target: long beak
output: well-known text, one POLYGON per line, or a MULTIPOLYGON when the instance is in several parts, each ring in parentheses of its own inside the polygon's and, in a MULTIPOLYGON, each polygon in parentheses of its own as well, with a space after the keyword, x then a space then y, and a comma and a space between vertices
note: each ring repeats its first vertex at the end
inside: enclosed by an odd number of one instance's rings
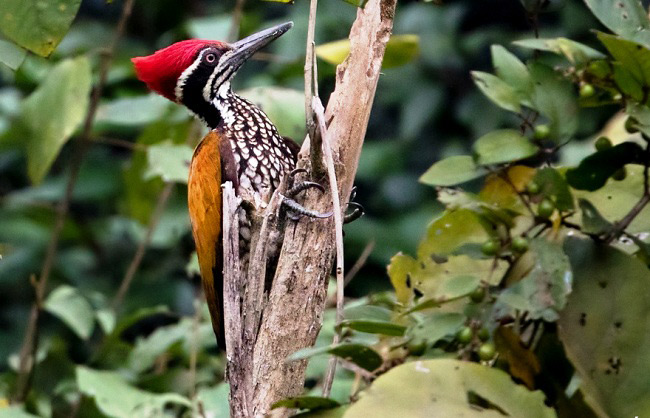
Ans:
POLYGON ((234 43, 230 44, 231 52, 228 57, 228 64, 234 68, 238 68, 256 52, 282 35, 292 28, 294 22, 286 22, 256 33, 234 43))

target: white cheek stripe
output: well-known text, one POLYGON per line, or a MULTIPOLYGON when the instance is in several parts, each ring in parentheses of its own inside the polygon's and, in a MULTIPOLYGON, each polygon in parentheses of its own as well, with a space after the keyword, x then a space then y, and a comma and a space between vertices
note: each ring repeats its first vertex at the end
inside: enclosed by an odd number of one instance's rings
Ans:
POLYGON ((219 74, 227 71, 227 68, 224 68, 223 63, 227 63, 231 54, 233 53, 229 51, 224 54, 220 59, 218 64, 213 71, 203 89, 203 96, 205 101, 209 103, 212 99, 212 92, 214 87, 223 83, 223 78, 222 76, 216 85, 215 82, 215 77, 219 74))
POLYGON ((178 102, 182 102, 183 96, 183 88, 185 84, 187 79, 194 71, 198 67, 202 60, 204 54, 205 54, 206 50, 203 50, 191 65, 187 69, 183 71, 178 80, 175 87, 175 95, 178 102))

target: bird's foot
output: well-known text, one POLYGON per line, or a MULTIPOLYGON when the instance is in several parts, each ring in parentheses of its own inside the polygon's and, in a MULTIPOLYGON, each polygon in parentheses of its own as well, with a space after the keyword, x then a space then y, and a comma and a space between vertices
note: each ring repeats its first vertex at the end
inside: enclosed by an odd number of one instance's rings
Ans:
POLYGON ((353 201, 356 196, 357 189, 355 185, 352 189, 350 196, 350 200, 347 205, 348 209, 352 208, 351 212, 345 214, 343 218, 343 223, 346 224, 350 223, 360 218, 365 214, 365 210, 363 206, 358 203, 353 201))
POLYGON ((294 197, 303 191, 312 188, 319 190, 321 192, 325 191, 324 187, 318 183, 307 181, 293 183, 293 179, 296 174, 308 172, 304 169, 298 168, 289 173, 289 177, 291 181, 292 186, 286 193, 281 204, 283 209, 286 211, 287 217, 293 220, 298 220, 303 216, 314 218, 327 218, 332 216, 333 212, 322 213, 312 210, 306 208, 294 200, 294 197))

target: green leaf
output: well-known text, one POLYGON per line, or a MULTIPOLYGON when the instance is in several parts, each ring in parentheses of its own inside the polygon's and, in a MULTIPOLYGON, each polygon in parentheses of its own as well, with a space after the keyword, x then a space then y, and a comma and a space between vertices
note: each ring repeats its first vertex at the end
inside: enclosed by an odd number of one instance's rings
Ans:
POLYGON ((571 139, 577 128, 578 120, 578 107, 574 93, 574 86, 568 81, 555 72, 552 68, 540 63, 536 63, 528 67, 535 87, 531 99, 532 107, 537 110, 549 120, 550 134, 550 139, 560 143, 571 139))
POLYGON ((490 100, 503 109, 517 113, 519 113, 521 109, 520 102, 522 99, 517 93, 513 87, 498 77, 489 73, 475 71, 471 72, 474 82, 478 87, 490 100))
POLYGON ((66 285, 62 285, 52 291, 45 301, 44 306, 45 310, 56 316, 69 326, 81 339, 88 339, 92 333, 94 326, 95 316, 91 305, 79 292, 76 288, 66 285))
POLYGON ((22 120, 27 132, 27 145, 28 171, 30 178, 34 183, 38 183, 43 179, 65 143, 80 125, 86 115, 91 84, 91 70, 89 61, 86 56, 62 61, 54 67, 45 80, 22 104, 22 120))
MULTIPOLYGON (((382 68, 391 68, 401 66, 410 62, 419 55, 419 36, 411 34, 402 34, 400 35, 392 35, 387 44, 382 64, 382 68)), ((315 48, 315 52, 318 57, 331 64, 338 65, 342 63, 349 54, 350 44, 348 38, 319 45, 315 48)), ((360 0, 349 0, 353 4, 360 2, 360 0)))
POLYGON ((491 50, 492 60, 495 71, 498 77, 514 88, 517 93, 524 97, 529 97, 532 92, 533 86, 528 69, 524 63, 522 62, 513 54, 500 45, 492 45, 491 50))
POLYGON ((96 318, 101 327, 105 334, 110 334, 115 327, 116 319, 115 312, 111 309, 106 308, 96 311, 96 318))
POLYGON ((505 163, 524 159, 533 156, 538 152, 538 148, 534 145, 525 137, 515 130, 504 129, 491 132, 483 136, 476 141, 474 145, 474 151, 476 155, 478 164, 483 165, 491 165, 505 163))
MULTIPOLYGON (((498 304, 506 304, 509 308, 519 310, 528 313, 530 319, 543 319, 550 322, 557 320, 559 312, 566 306, 567 297, 571 291, 572 281, 572 275, 567 256, 563 252, 561 245, 548 241, 544 238, 537 238, 530 242, 530 253, 534 254, 535 260, 532 269, 519 281, 502 292, 498 298, 498 304)), ((518 262, 528 262, 521 257, 518 262)))
POLYGON ((615 36, 599 32, 597 35, 599 39, 622 67, 629 71, 636 81, 643 86, 650 86, 650 49, 638 43, 626 39, 622 39, 615 36))
POLYGON ((11 406, 5 406, 7 407, 0 406, 0 418, 38 418, 38 416, 29 413, 25 411, 23 406, 19 405, 13 405, 11 406))
POLYGON ((576 189, 581 190, 595 191, 604 186, 609 178, 620 169, 627 164, 642 162, 644 152, 639 144, 631 142, 623 142, 613 147, 598 151, 582 160, 578 167, 567 170, 566 175, 566 179, 570 186, 576 189))
POLYGON ((433 360, 409 362, 394 368, 377 378, 355 403, 350 406, 345 415, 346 418, 383 418, 428 416, 434 410, 436 416, 447 417, 457 416, 495 418, 504 416, 534 418, 547 418, 556 417, 555 412, 544 404, 544 394, 540 391, 530 392, 524 386, 515 384, 506 372, 474 363, 449 359, 437 359, 433 360), (471 394, 477 395, 496 407, 486 409, 470 402, 471 394))
POLYGON ((263 110, 274 124, 281 135, 296 139, 299 143, 305 137, 305 131, 304 92, 299 90, 277 87, 256 87, 240 91, 241 95, 255 104, 263 110))
POLYGON ((336 356, 353 363, 362 368, 369 371, 373 371, 382 365, 383 359, 376 351, 371 348, 361 344, 343 343, 337 345, 302 349, 292 354, 288 358, 289 361, 293 361, 302 360, 316 355, 325 354, 330 354, 336 356))
POLYGON ((477 178, 485 175, 487 171, 483 168, 476 165, 472 156, 452 156, 439 161, 434 164, 420 177, 419 182, 434 186, 454 186, 477 178))
POLYGON ((186 397, 173 393, 156 394, 144 391, 130 385, 118 373, 94 370, 83 366, 77 366, 76 373, 77 383, 80 392, 95 399, 97 406, 102 413, 112 417, 127 418, 137 416, 163 416, 164 407, 168 404, 173 404, 190 407, 191 403, 186 397))
POLYGON ((139 126, 148 124, 161 119, 165 116, 170 107, 170 102, 166 99, 156 94, 150 94, 145 96, 122 98, 99 105, 95 122, 113 126, 139 126))
POLYGON ((354 330, 362 332, 392 336, 402 336, 406 330, 405 326, 386 321, 366 320, 346 320, 341 322, 341 327, 347 327, 354 330))
POLYGON ((579 198, 578 203, 582 214, 581 229, 583 233, 590 234, 594 234, 599 235, 609 230, 613 225, 603 217, 592 203, 585 199, 579 198))
POLYGON ((150 146, 147 150, 147 154, 148 168, 145 174, 145 179, 150 179, 159 176, 166 182, 170 182, 187 183, 189 174, 189 166, 193 155, 193 151, 188 145, 175 145, 169 142, 159 144, 150 146))
POLYGON ((586 401, 599 416, 623 417, 628 416, 644 416, 650 414, 650 388, 647 384, 647 369, 643 365, 650 364, 650 341, 647 337, 650 333, 650 298, 646 297, 650 292, 650 271, 641 261, 609 246, 599 245, 592 241, 572 238, 566 242, 565 247, 575 276, 573 293, 569 296, 569 301, 559 320, 559 335, 568 356, 582 380, 580 388, 586 401))
POLYGON ((606 56, 600 52, 581 43, 562 37, 550 39, 526 39, 513 42, 513 44, 524 48, 551 52, 565 56, 570 62, 576 65, 584 65, 590 61, 605 58, 606 56))
POLYGON ((428 314, 422 322, 412 327, 407 331, 408 335, 412 335, 418 342, 423 340, 432 345, 445 337, 455 335, 460 328, 464 325, 466 319, 465 315, 454 312, 443 312, 435 311, 428 314))
POLYGON ((371 305, 363 305, 359 306, 346 307, 343 315, 346 320, 368 320, 381 321, 385 322, 390 321, 392 315, 392 311, 384 307, 371 305))
POLYGON ((615 3, 610 0, 585 0, 585 2, 597 18, 607 27, 615 33, 621 36, 643 44, 650 47, 650 22, 646 11, 639 0, 617 0, 615 3))
POLYGON ((470 244, 477 244, 486 241, 490 236, 486 231, 480 218, 475 212, 467 209, 460 209, 452 211, 447 211, 431 223, 427 230, 427 234, 418 247, 418 258, 422 259, 426 259, 430 257, 434 254, 439 255, 445 255, 450 254, 455 250, 463 245, 470 244))
POLYGON ((538 171, 533 181, 539 185, 540 189, 540 194, 544 196, 551 197, 554 201, 556 208, 562 211, 566 211, 573 210, 575 206, 571 192, 565 179, 555 168, 548 167, 538 170, 538 171))
POLYGON ((3 0, 0 4, 0 31, 8 38, 23 47, 44 57, 51 54, 63 38, 73 21, 81 4, 81 0, 60 0, 56 2, 33 0, 3 0))
MULTIPOLYGON (((642 196, 643 192, 643 167, 639 165, 628 165, 626 168, 627 175, 624 180, 618 181, 611 179, 601 188, 592 192, 574 190, 574 195, 578 198, 583 198, 588 200, 597 208, 603 218, 613 223, 621 219, 628 214, 630 210, 634 207, 642 196)), ((650 231, 650 206, 646 206, 639 214, 625 231, 631 233, 645 232, 650 231)))
POLYGON ((230 418, 229 398, 229 385, 226 383, 221 383, 216 386, 208 388, 204 387, 200 389, 197 394, 198 399, 201 404, 203 411, 196 411, 197 415, 204 414, 212 418, 230 418))
POLYGON ((293 409, 306 410, 314 411, 326 409, 331 409, 339 406, 340 404, 333 399, 314 396, 299 396, 285 399, 274 403, 271 407, 272 410, 281 407, 293 409))
POLYGON ((168 326, 160 327, 145 338, 139 338, 136 342, 134 349, 130 352, 127 362, 129 367, 138 373, 142 373, 153 366, 157 358, 166 352, 174 344, 184 339, 186 335, 189 335, 191 331, 191 321, 182 321, 178 323, 168 326))
POLYGON ((26 56, 27 52, 13 43, 4 39, 0 38, 0 62, 8 67, 13 70, 18 69, 24 60, 26 56))

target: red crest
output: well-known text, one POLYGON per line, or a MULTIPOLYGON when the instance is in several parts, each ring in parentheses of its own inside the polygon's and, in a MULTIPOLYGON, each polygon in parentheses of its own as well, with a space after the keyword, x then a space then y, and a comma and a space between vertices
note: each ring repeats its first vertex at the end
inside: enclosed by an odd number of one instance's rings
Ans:
POLYGON ((175 102, 176 101, 175 90, 178 79, 185 69, 189 67, 195 59, 199 51, 206 46, 210 45, 221 46, 222 42, 195 39, 191 39, 175 43, 148 56, 132 58, 137 77, 142 81, 145 82, 150 89, 175 102))

